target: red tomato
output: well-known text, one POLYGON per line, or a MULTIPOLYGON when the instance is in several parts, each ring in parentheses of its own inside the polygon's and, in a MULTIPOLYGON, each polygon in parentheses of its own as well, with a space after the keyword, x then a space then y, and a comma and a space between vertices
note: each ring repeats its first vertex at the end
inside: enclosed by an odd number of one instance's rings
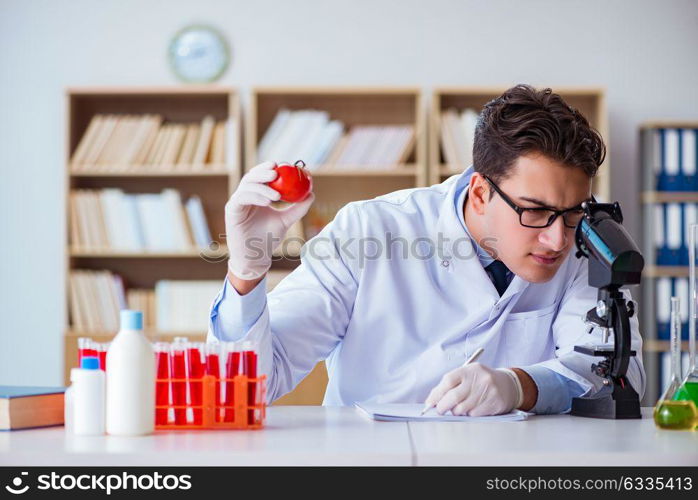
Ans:
POLYGON ((274 168, 278 173, 278 177, 273 181, 267 184, 280 193, 282 201, 293 203, 303 200, 312 190, 312 175, 304 168, 304 164, 301 160, 294 165, 283 163, 278 165, 274 168))

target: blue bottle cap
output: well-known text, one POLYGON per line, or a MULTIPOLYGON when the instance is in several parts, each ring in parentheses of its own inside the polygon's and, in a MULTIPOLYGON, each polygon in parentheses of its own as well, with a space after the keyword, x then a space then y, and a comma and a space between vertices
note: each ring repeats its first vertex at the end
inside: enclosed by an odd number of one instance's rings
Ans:
POLYGON ((99 359, 96 357, 85 357, 81 359, 81 367, 82 369, 93 370, 98 370, 99 368, 99 359))
POLYGON ((142 330, 143 326, 143 314, 141 311, 124 309, 120 311, 120 323, 121 329, 130 330, 142 330))

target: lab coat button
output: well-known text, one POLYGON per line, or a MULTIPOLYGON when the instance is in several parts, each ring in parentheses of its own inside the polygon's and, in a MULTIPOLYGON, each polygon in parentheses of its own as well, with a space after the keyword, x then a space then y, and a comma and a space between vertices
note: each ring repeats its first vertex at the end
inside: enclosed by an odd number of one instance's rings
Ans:
POLYGON ((441 265, 444 267, 448 267, 450 263, 449 262, 449 261, 444 259, 444 260, 441 261, 441 265))

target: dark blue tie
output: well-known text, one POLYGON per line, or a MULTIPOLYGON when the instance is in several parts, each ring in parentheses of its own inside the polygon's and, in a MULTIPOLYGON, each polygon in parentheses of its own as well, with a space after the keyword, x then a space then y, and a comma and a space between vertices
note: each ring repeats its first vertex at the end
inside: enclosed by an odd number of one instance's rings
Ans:
POLYGON ((494 285, 498 292, 501 297, 508 286, 507 274, 508 268, 500 261, 496 260, 485 268, 489 273, 492 279, 494 285))

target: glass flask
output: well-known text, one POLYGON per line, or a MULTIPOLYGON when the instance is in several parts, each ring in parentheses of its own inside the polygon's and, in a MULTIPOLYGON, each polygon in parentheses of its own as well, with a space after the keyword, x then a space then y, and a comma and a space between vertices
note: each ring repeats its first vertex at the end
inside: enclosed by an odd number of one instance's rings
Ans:
POLYGON ((689 227, 689 262, 690 270, 689 293, 690 297, 689 314, 689 364, 688 371, 679 388, 674 395, 673 400, 677 400, 692 401, 698 408, 698 369, 696 366, 696 318, 697 320, 696 302, 698 298, 696 290, 696 245, 698 241, 698 224, 691 224, 689 227))
POLYGON ((679 314, 679 299, 671 296, 671 313, 670 344, 671 366, 671 378, 667 387, 655 406, 654 413, 655 426, 663 429, 680 430, 690 430, 694 429, 698 420, 698 413, 694 401, 674 400, 674 397, 681 387, 682 379, 680 364, 681 351, 680 347, 681 335, 681 320, 679 314))

